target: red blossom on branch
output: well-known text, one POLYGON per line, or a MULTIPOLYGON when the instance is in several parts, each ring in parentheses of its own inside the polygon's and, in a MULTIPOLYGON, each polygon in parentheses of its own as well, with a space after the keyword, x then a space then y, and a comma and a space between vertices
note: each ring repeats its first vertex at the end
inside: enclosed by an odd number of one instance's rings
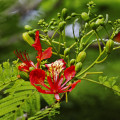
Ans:
POLYGON ((59 59, 61 60, 58 60, 50 64, 46 64, 47 67, 49 72, 49 75, 45 75, 45 71, 44 71, 40 69, 36 69, 31 71, 30 74, 30 79, 31 83, 39 92, 47 94, 54 94, 55 98, 55 99, 59 101, 60 99, 59 93, 71 92, 74 89, 78 82, 82 81, 81 80, 77 80, 77 81, 73 83, 69 83, 68 82, 74 77, 76 73, 75 71, 75 67, 73 64, 72 66, 65 69, 65 64, 66 64, 63 59, 59 59), (44 82, 45 78, 45 76, 47 76, 47 80, 48 84, 47 86, 44 82), (68 85, 66 84, 68 83, 68 85))
POLYGON ((39 55, 35 58, 38 58, 37 61, 36 67, 34 64, 30 59, 28 55, 28 53, 24 52, 19 51, 21 52, 16 51, 18 50, 14 51, 15 54, 22 62, 18 67, 19 70, 22 71, 26 72, 30 72, 29 69, 31 67, 35 67, 33 68, 38 69, 40 64, 41 60, 50 58, 52 54, 52 48, 51 47, 47 48, 43 53, 42 50, 42 49, 39 37, 39 31, 36 31, 35 40, 34 44, 32 45, 35 49, 36 50, 39 52, 37 54, 39 55))
POLYGON ((42 49, 39 37, 39 31, 36 31, 35 39, 35 43, 32 45, 35 49, 36 50, 39 52, 37 54, 39 55, 36 57, 40 59, 41 62, 41 60, 50 58, 52 54, 52 47, 47 48, 43 53, 42 50, 42 49))

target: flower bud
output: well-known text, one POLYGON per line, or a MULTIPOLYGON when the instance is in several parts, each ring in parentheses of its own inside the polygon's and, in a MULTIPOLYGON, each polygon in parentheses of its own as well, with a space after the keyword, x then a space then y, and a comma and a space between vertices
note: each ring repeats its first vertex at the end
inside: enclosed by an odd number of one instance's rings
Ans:
POLYGON ((38 24, 43 24, 44 20, 45 19, 40 19, 42 20, 39 20, 38 24))
POLYGON ((100 19, 97 19, 96 24, 97 25, 104 25, 104 18, 100 19))
POLYGON ((48 33, 48 30, 44 30, 44 33, 48 33))
POLYGON ((21 71, 19 72, 20 78, 21 78, 25 80, 28 80, 29 78, 29 77, 28 73, 24 72, 25 71, 21 71))
POLYGON ((57 17, 60 18, 61 17, 60 13, 57 13, 57 17))
POLYGON ((50 27, 52 31, 53 30, 56 28, 53 26, 50 27))
POLYGON ((80 71, 82 68, 82 64, 83 63, 79 62, 75 65, 75 70, 76 72, 80 72, 80 71))
POLYGON ((94 30, 96 30, 97 26, 98 25, 94 22, 93 21, 90 25, 90 27, 94 30))
POLYGON ((111 24, 112 22, 113 21, 108 21, 108 24, 111 24))
POLYGON ((30 72, 36 68, 33 67, 29 67, 29 70, 30 72))
POLYGON ((71 16, 66 16, 68 17, 64 20, 70 20, 71 18, 71 16))
POLYGON ((106 49, 106 53, 109 54, 112 52, 114 45, 114 44, 113 40, 108 40, 106 44, 106 48, 104 49, 106 49))
POLYGON ((75 59, 71 59, 70 62, 70 66, 75 64, 75 59))
POLYGON ((85 12, 84 11, 81 15, 82 19, 87 22, 89 19, 89 15, 85 12))
POLYGON ((67 22, 63 21, 59 23, 59 28, 61 32, 64 28, 66 24, 66 23, 67 22))
POLYGON ((74 17, 78 15, 76 13, 72 13, 71 16, 74 17))
POLYGON ((34 41, 33 38, 29 36, 28 32, 24 32, 26 33, 22 33, 24 34, 22 35, 24 40, 25 40, 31 47, 33 43, 34 45, 34 41))
POLYGON ((27 30, 32 30, 32 27, 30 25, 26 25, 23 27, 27 30))
POLYGON ((69 54, 70 50, 70 48, 66 48, 64 51, 64 55, 67 56, 69 54))
POLYGON ((99 19, 103 18, 103 15, 99 15, 98 17, 99 19))
POLYGON ((78 62, 83 62, 85 60, 86 56, 86 52, 84 51, 83 51, 79 53, 76 60, 78 62))
POLYGON ((53 25, 53 21, 50 21, 49 25, 53 25))
POLYGON ((62 16, 64 20, 67 16, 68 12, 69 11, 65 8, 63 8, 62 11, 62 16))

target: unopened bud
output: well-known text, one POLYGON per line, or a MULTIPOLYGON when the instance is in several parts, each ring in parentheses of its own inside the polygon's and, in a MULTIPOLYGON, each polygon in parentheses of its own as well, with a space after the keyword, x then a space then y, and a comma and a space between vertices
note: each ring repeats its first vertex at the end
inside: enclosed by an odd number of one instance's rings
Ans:
POLYGON ((60 22, 59 25, 60 30, 61 32, 64 28, 66 24, 66 22, 64 21, 60 22))
POLYGON ((29 67, 29 70, 30 72, 36 68, 33 67, 29 67))
POLYGON ((75 65, 75 70, 76 72, 80 72, 80 71, 82 68, 82 64, 83 63, 79 62, 75 65))
POLYGON ((78 15, 76 13, 72 13, 71 16, 74 17, 78 15))
POLYGON ((67 16, 68 12, 69 11, 65 8, 63 8, 62 11, 62 16, 64 20, 67 16))
POLYGON ((75 64, 75 59, 71 59, 70 62, 70 66, 75 64))
POLYGON ((99 15, 98 17, 99 19, 103 18, 103 15, 99 15))
POLYGON ((114 45, 114 44, 113 40, 108 40, 106 44, 106 49, 105 47, 107 54, 110 54, 112 52, 114 45))
POLYGON ((68 17, 64 20, 70 20, 71 18, 71 16, 66 16, 68 17))
POLYGON ((38 24, 43 24, 44 20, 45 19, 40 19, 42 20, 39 20, 38 24))
POLYGON ((96 30, 97 26, 98 25, 94 22, 93 21, 90 25, 90 27, 94 30, 96 30))
POLYGON ((104 25, 104 18, 100 19, 97 19, 96 24, 97 25, 104 25))
POLYGON ((32 30, 32 27, 30 25, 26 25, 23 27, 27 30, 32 30))
POLYGON ((83 62, 85 60, 86 56, 86 52, 84 51, 83 51, 79 53, 76 60, 78 62, 83 62))
POLYGON ((66 48, 64 51, 64 55, 67 56, 69 54, 70 50, 70 48, 66 48))
POLYGON ((81 15, 82 19, 87 22, 89 19, 89 15, 85 12, 84 11, 81 15))
POLYGON ((32 46, 33 43, 34 45, 34 41, 32 37, 31 38, 27 32, 24 32, 26 33, 22 33, 24 34, 22 35, 24 40, 30 45, 32 46))
POLYGON ((57 17, 60 18, 61 17, 60 13, 57 13, 57 17))

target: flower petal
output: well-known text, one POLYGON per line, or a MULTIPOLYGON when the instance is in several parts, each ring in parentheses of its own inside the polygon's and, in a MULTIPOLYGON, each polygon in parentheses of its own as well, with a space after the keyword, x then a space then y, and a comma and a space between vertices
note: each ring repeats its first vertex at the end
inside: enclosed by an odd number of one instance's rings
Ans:
POLYGON ((30 74, 30 80, 31 84, 35 84, 33 85, 37 84, 41 84, 39 85, 43 84, 45 77, 45 71, 40 69, 35 69, 31 71, 30 74))
POLYGON ((58 82, 58 89, 60 87, 62 83, 64 78, 62 74, 58 82))
POLYGON ((65 69, 64 74, 64 75, 67 80, 68 81, 72 79, 75 75, 76 74, 75 70, 75 66, 73 65, 65 69))
POLYGON ((44 52, 42 52, 41 60, 50 58, 52 55, 52 47, 47 48, 44 52))
POLYGON ((37 53, 40 59, 42 54, 42 49, 39 36, 39 31, 36 31, 35 40, 34 44, 31 45, 35 48, 35 50, 39 51, 37 52, 39 53, 37 53))
POLYGON ((68 86, 63 87, 59 92, 60 93, 66 92, 70 92, 74 89, 77 84, 77 83, 81 82, 81 80, 77 80, 77 81, 73 83, 68 85, 68 86), (69 88, 70 88, 70 89, 69 90, 69 88))
POLYGON ((29 72, 29 67, 34 67, 35 69, 35 65, 34 64, 30 59, 28 55, 28 52, 27 54, 25 50, 24 52, 19 51, 18 53, 17 49, 15 52, 14 50, 14 54, 24 63, 21 63, 21 65, 19 65, 18 69, 21 71, 29 72))
POLYGON ((35 48, 35 50, 43 52, 42 51, 42 49, 39 36, 39 31, 36 31, 35 40, 34 44, 31 45, 35 48))
POLYGON ((50 76, 47 76, 47 79, 49 84, 52 90, 53 88, 54 90, 54 86, 52 80, 50 76))
POLYGON ((38 90, 38 92, 46 94, 53 94, 51 91, 47 90, 40 89, 42 88, 39 86, 32 85, 38 90))
POLYGON ((72 84, 70 89, 67 91, 71 92, 80 81, 81 83, 81 80, 78 80, 72 84))
POLYGON ((60 101, 60 97, 59 94, 54 94, 56 100, 59 101, 60 101))

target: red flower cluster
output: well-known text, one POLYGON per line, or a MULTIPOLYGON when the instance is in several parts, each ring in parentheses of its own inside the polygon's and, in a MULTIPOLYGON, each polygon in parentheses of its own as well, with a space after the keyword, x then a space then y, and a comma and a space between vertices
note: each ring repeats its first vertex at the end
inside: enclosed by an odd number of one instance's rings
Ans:
POLYGON ((51 47, 47 48, 43 53, 39 37, 39 31, 36 31, 35 42, 32 46, 38 51, 38 56, 36 57, 37 59, 37 64, 35 65, 29 58, 28 54, 25 52, 22 53, 17 51, 15 53, 18 58, 23 62, 18 68, 20 71, 29 72, 30 72, 29 76, 31 84, 36 88, 39 92, 47 94, 54 94, 57 101, 58 100, 59 102, 60 98, 59 93, 71 92, 75 86, 78 85, 76 84, 82 80, 77 80, 76 82, 72 83, 70 83, 70 82, 75 75, 76 74, 75 70, 75 66, 73 65, 67 68, 66 68, 65 64, 66 64, 64 60, 62 59, 57 60, 54 62, 50 64, 45 64, 48 70, 48 72, 46 72, 43 70, 39 68, 39 67, 41 60, 50 58, 52 54, 52 49, 51 47), (31 71, 29 69, 30 67, 34 67, 35 69, 31 71))
POLYGON ((35 86, 38 91, 42 93, 49 94, 54 94, 57 101, 58 100, 59 102, 60 98, 59 93, 70 92, 71 92, 73 88, 77 85, 78 82, 80 82, 80 80, 77 80, 76 82, 68 84, 69 85, 65 85, 75 76, 76 71, 75 73, 75 67, 74 65, 65 69, 63 73, 63 69, 65 68, 65 64, 66 64, 63 59, 59 59, 61 60, 58 60, 50 64, 46 64, 46 65, 48 69, 49 73, 50 74, 46 75, 45 71, 40 69, 36 69, 30 72, 30 80, 32 85, 35 86), (47 83, 47 85, 44 83, 45 79, 46 76, 47 78, 48 85, 47 83), (43 87, 45 88, 42 88, 43 87))

